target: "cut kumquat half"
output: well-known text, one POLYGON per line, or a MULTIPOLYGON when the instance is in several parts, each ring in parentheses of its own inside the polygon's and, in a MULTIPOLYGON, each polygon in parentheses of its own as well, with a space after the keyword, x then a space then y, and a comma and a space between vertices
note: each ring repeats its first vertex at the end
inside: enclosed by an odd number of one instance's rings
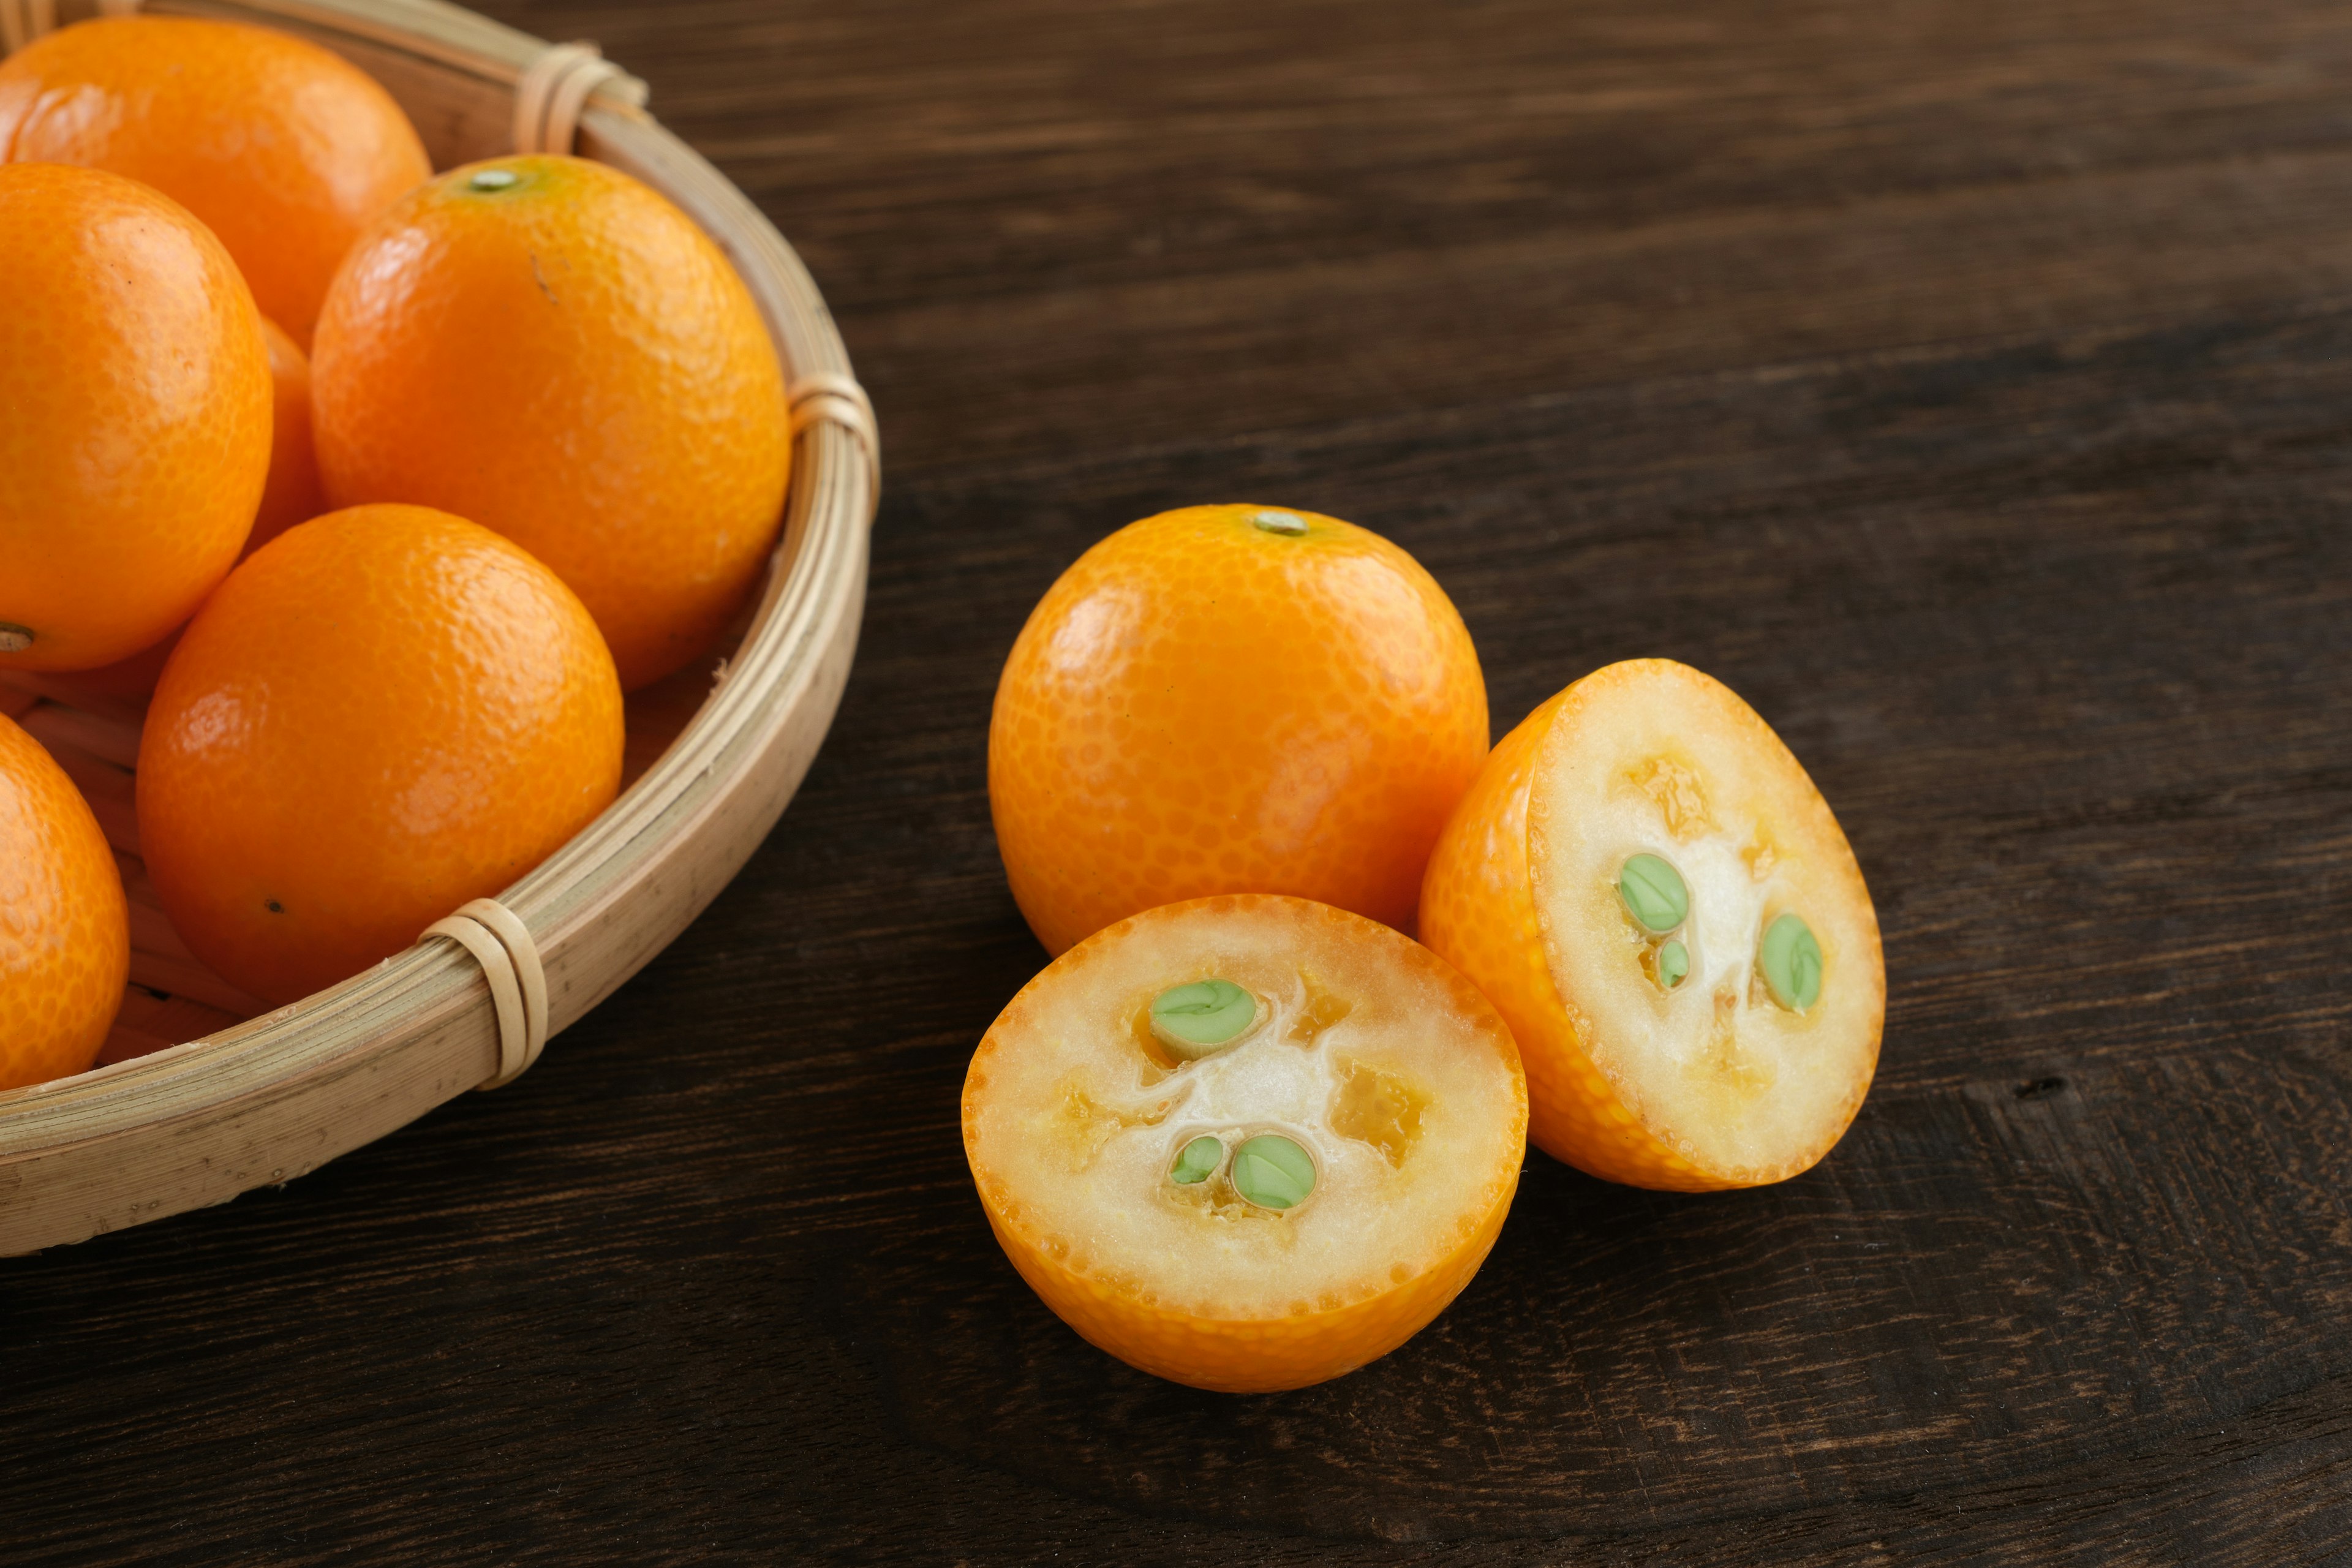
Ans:
POLYGON ((1293 897, 1233 894, 1161 907, 1118 922, 1069 949, 1023 989, 989 1028, 971 1064, 962 1100, 965 1148, 990 1222, 1012 1262, 1049 1307, 1087 1341, 1146 1372, 1193 1386, 1226 1392, 1276 1392, 1333 1378, 1397 1348, 1453 1300, 1485 1260, 1512 1201, 1524 1152, 1527 1092, 1509 1030, 1477 990, 1419 943, 1359 915, 1293 897))
POLYGON ((1759 714, 1721 683, 1680 663, 1647 658, 1608 666, 1555 695, 1501 742, 1442 835, 1424 879, 1421 938, 1479 985, 1512 1026, 1529 1081, 1531 1142, 1594 1176, 1645 1187, 1696 1192, 1785 1180, 1812 1166, 1836 1142, 1859 1109, 1874 1072, 1885 1011, 1885 979, 1878 926, 1867 887, 1838 822, 1801 764, 1759 714))

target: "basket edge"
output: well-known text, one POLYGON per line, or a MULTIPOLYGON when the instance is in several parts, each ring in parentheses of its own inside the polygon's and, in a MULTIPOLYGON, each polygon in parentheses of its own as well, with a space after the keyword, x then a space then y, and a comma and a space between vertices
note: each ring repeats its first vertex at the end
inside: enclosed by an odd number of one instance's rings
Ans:
MULTIPOLYGON (((796 792, 837 707, 862 620, 866 532, 875 503, 866 450, 840 427, 814 425, 796 437, 793 488, 768 595, 729 676, 661 760, 616 806, 507 893, 518 914, 544 921, 557 1028, 574 1021, 663 949, 733 876, 796 792), (703 847, 724 820, 718 876, 690 876, 648 927, 638 904, 681 847, 703 847), (739 798, 771 778, 762 800, 739 798)), ((218 1035, 0 1100, 0 1256, 19 1253, 219 1201, 284 1177, 287 1161, 236 1160, 161 1198, 103 1178, 104 1155, 150 1134, 181 1144, 263 1132, 350 1073, 415 1053, 429 1085, 393 1098, 417 1101, 305 1150, 295 1174, 378 1137, 480 1081, 498 1047, 487 984, 471 962, 439 946, 414 948, 324 994, 218 1035), (374 1011, 387 994, 409 999, 401 1024, 381 1025, 374 1011), (58 1201, 82 1187, 96 1203, 58 1201)), ((763 214, 693 150, 626 103, 592 103, 582 133, 612 162, 663 189, 720 242, 745 278, 791 371, 848 370, 847 356, 812 278, 763 214)), ((247 9, 317 16, 343 7, 296 0, 261 0, 247 9)), ((299 1113, 291 1121, 323 1138, 328 1128, 299 1113)), ((476 17, 533 49, 538 41, 476 17)), ((414 9, 433 0, 403 0, 391 9, 414 9)))

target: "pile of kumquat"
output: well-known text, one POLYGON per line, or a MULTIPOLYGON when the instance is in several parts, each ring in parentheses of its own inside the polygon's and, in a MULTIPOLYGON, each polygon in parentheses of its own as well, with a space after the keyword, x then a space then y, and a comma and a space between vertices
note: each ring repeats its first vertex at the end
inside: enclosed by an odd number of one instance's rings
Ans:
POLYGON ((1540 706, 1489 752, 1485 682, 1462 619, 1430 575, 1397 546, 1346 521, 1291 509, 1231 504, 1173 510, 1129 525, 1092 548, 1052 586, 1017 638, 999 684, 990 737, 991 807, 1014 899, 1054 959, 1002 1012, 975 1051, 962 1095, 965 1149, 991 1226, 1023 1278, 1083 1337, 1147 1372, 1212 1390, 1280 1391, 1334 1377, 1402 1345, 1465 1288, 1495 1242, 1516 1189, 1526 1141, 1598 1177, 1686 1192, 1780 1182, 1818 1163, 1856 1114, 1875 1068, 1885 992, 1875 913, 1849 845, 1806 772, 1758 714, 1725 686, 1678 662, 1638 659, 1595 670, 1540 706))
MULTIPOLYGON (((416 131, 380 85, 325 48, 268 29, 205 20, 125 16, 68 26, 0 62, 0 680, 145 706, 135 788, 139 855, 180 940, 226 983, 273 1005, 360 973, 467 900, 504 889, 610 804, 622 774, 624 695, 705 657, 751 590, 779 532, 791 451, 782 369, 746 289, 712 241, 659 194, 614 169, 566 156, 510 156, 434 174, 416 131)), ((121 877, 91 809, 44 747, 0 716, 0 1090, 85 1071, 98 1057, 121 1001, 130 942, 121 877)))

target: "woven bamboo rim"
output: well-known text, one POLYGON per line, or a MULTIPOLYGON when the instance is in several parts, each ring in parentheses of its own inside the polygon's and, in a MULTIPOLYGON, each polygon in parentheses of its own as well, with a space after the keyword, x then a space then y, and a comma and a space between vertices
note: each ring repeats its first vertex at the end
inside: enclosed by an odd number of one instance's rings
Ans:
POLYGON ((215 1034, 53 1083, 0 1093, 0 1256, 21 1254, 218 1202, 300 1175, 471 1088, 507 1081, 536 1057, 541 1042, 581 1017, 676 937, 748 858, 800 784, 838 704, 858 632, 880 454, 871 412, 816 287, 789 246, 742 194, 645 112, 646 85, 604 62, 591 46, 553 46, 437 0, 0 0, 0 30, 11 50, 58 25, 131 9, 267 24, 331 47, 380 79, 412 114, 438 166, 515 150, 572 150, 630 173, 663 192, 717 240, 748 284, 791 377, 795 450, 782 539, 750 628, 676 740, 603 816, 499 898, 436 923, 436 936, 327 991, 215 1034))

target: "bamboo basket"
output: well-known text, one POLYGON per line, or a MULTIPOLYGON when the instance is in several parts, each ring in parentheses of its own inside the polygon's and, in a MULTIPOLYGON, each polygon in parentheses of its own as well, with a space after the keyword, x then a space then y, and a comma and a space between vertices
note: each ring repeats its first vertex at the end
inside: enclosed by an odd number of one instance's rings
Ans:
MULTIPOLYGON (((831 721, 848 672, 860 620, 879 460, 871 416, 818 290, 792 249, 742 194, 645 112, 646 87, 597 59, 593 47, 552 46, 437 0, 152 0, 148 11, 261 23, 322 43, 376 77, 406 109, 438 168, 518 150, 573 151, 625 171, 660 190, 714 237, 751 288, 793 387, 795 449, 782 538, 749 625, 716 668, 698 666, 630 698, 625 789, 612 808, 501 896, 543 969, 545 1002, 529 1047, 577 1020, 673 940, 742 866, 797 789, 831 721)), ((132 902, 132 985, 98 1068, 77 1077, 0 1094, 0 1256, 21 1254, 213 1204, 300 1175, 517 1067, 515 973, 496 974, 499 942, 428 940, 329 990, 269 1012, 198 964, 164 920, 141 868, 131 795, 141 709, 74 695, 69 683, 12 672, 0 677, 0 708, 41 740, 83 789, 118 852, 132 902)), ((0 0, 0 28, 9 47, 101 8, 90 0, 0 0)))

